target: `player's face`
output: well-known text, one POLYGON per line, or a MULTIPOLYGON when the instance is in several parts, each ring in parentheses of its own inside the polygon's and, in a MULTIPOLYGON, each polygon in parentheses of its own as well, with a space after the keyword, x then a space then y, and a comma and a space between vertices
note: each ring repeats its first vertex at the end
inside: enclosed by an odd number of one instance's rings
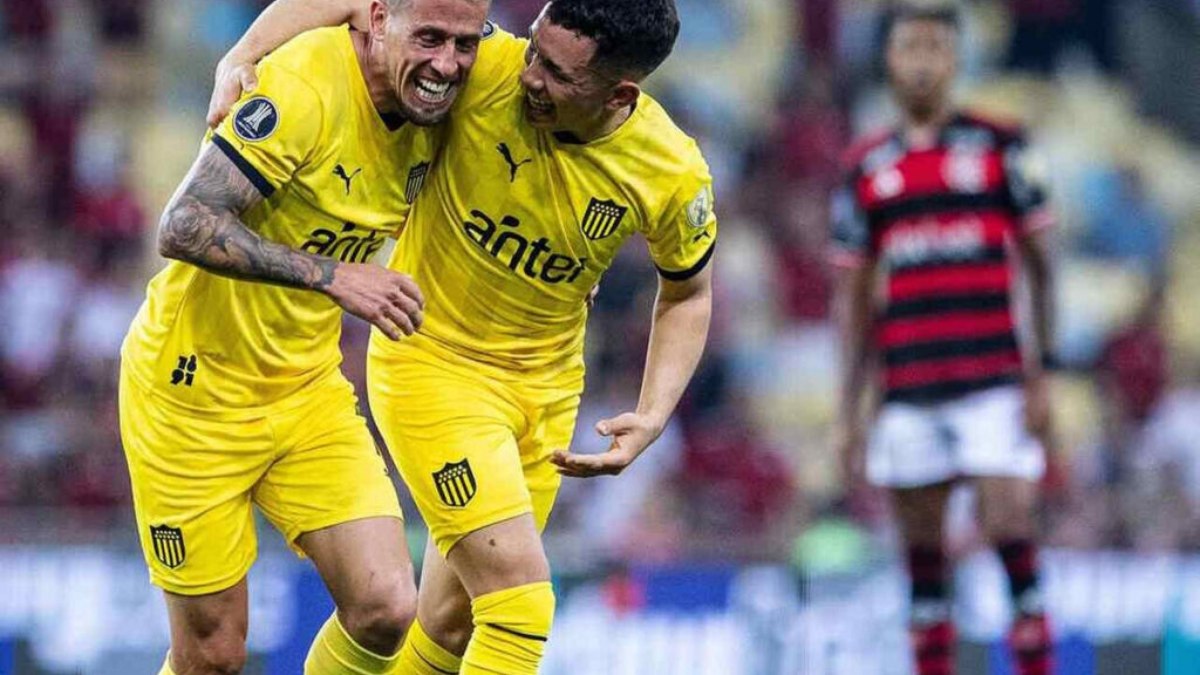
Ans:
MULTIPOLYGON (((389 79, 402 113, 409 121, 419 125, 431 125, 442 121, 449 111, 474 62, 489 2, 477 0, 410 0, 391 13, 384 9, 382 39, 385 50, 389 79)), ((373 7, 373 16, 379 13, 379 7, 373 7)))
POLYGON ((526 54, 526 66, 520 77, 525 93, 524 109, 527 120, 536 127, 575 132, 583 137, 588 130, 600 126, 617 81, 604 75, 590 66, 596 50, 596 41, 549 22, 544 9, 529 31, 531 39, 526 54))
POLYGON ((887 67, 892 87, 900 105, 912 114, 919 115, 929 114, 941 107, 949 96, 957 65, 955 29, 940 21, 915 19, 901 22, 893 28, 887 44, 887 67))

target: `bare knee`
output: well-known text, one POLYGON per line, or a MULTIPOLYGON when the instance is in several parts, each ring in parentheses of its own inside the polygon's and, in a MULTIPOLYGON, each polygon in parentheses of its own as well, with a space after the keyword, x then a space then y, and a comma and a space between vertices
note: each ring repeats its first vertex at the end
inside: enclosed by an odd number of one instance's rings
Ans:
POLYGON ((422 606, 419 615, 422 627, 430 638, 440 646, 453 654, 461 655, 465 652, 473 632, 473 620, 469 597, 464 593, 451 599, 422 606))
POLYGON ((339 617, 345 629, 362 647, 380 654, 391 654, 395 652, 415 617, 416 608, 415 593, 412 582, 399 578, 388 582, 386 590, 374 587, 357 599, 339 607, 339 617))
POLYGON ((180 675, 237 675, 245 666, 247 655, 244 636, 227 632, 222 632, 203 637, 195 636, 172 648, 171 657, 173 668, 180 675))

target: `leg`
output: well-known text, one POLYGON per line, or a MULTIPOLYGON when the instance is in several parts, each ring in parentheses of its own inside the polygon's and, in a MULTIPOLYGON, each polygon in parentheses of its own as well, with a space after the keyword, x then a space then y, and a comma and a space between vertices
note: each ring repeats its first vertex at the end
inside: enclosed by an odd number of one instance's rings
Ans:
POLYGON ((952 619, 948 575, 948 565, 944 549, 943 533, 946 507, 953 483, 945 482, 925 487, 894 489, 892 493, 895 510, 907 551, 907 562, 911 580, 911 600, 910 631, 918 675, 948 675, 954 672, 955 632, 952 619))
POLYGON ((417 618, 410 630, 399 655, 400 667, 395 671, 397 675, 443 675, 447 673, 458 673, 462 665, 462 658, 473 632, 471 600, 458 577, 440 554, 431 537, 426 548, 418 594, 417 618))
POLYGON ((463 674, 536 675, 553 618, 555 599, 549 580, 549 568, 533 515, 525 514, 475 531, 462 538, 449 552, 448 563, 461 580, 472 600, 474 631, 464 656, 463 674))
POLYGON ((247 582, 243 579, 231 588, 207 595, 187 596, 165 591, 171 631, 171 647, 168 664, 174 675, 234 675, 241 672, 246 660, 245 642, 248 624, 247 582))
POLYGON ((337 606, 337 621, 352 640, 365 650, 386 657, 394 654, 413 619, 416 605, 416 593, 412 564, 407 550, 403 521, 390 517, 376 517, 352 521, 305 533, 296 542, 314 562, 337 606))
POLYGON ((1020 478, 990 477, 978 479, 982 520, 985 532, 996 547, 1007 574, 1016 615, 1010 635, 1010 642, 1018 675, 1045 675, 1050 672, 1052 641, 1044 612, 1037 567, 1036 526, 1034 515, 1037 497, 1036 482, 1020 478))
POLYGON ((362 418, 356 414, 356 403, 351 385, 339 374, 308 388, 306 404, 273 416, 271 421, 281 447, 287 448, 255 488, 254 500, 296 550, 312 558, 335 601, 338 610, 325 624, 310 650, 304 671, 310 675, 381 674, 393 667, 397 649, 415 614, 416 592, 399 503, 381 455, 362 418))

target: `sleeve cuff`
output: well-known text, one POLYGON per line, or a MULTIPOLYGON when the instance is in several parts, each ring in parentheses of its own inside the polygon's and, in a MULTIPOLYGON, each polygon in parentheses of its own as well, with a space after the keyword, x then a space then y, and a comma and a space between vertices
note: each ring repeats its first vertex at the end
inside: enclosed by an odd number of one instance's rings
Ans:
POLYGON ((666 270, 656 264, 655 267, 661 277, 671 281, 684 281, 691 278, 703 270, 709 262, 715 250, 715 240, 707 250, 693 266, 685 270, 679 271, 666 270))
POLYGON ((226 140, 215 132, 210 139, 221 151, 245 176, 265 198, 270 198, 275 190, 274 186, 226 140))

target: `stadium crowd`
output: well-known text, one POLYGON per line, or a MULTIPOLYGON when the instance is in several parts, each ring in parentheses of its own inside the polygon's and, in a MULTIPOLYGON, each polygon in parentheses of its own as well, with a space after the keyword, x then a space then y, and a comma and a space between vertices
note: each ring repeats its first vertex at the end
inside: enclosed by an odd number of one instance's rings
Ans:
MULTIPOLYGON (((880 500, 845 501, 828 437, 836 369, 826 254, 829 192, 839 179, 840 156, 853 136, 886 120, 888 104, 875 59, 881 3, 867 0, 680 0, 682 43, 650 89, 699 141, 713 168, 722 227, 713 331, 707 356, 670 430, 621 478, 568 482, 551 525, 552 541, 587 542, 620 559, 663 560, 683 556, 786 559, 799 535, 820 520, 850 516, 866 532, 888 530, 880 500)), ((62 538, 95 527, 124 527, 130 516, 128 478, 116 427, 116 378, 121 340, 159 261, 152 244, 159 211, 200 139, 213 64, 267 2, 260 0, 5 0, 0 8, 0 393, 0 515, 51 506, 62 538)), ((979 0, 969 4, 963 101, 1028 124, 1049 168, 1061 222, 1055 250, 1061 284, 1055 407, 1060 441, 1045 483, 1044 523, 1048 543, 1070 547, 1196 548, 1200 542, 1200 320, 1185 307, 1200 285, 1191 257, 1200 251, 1200 150, 1167 120, 1135 105, 1140 93, 1119 28, 1139 12, 1175 11, 1200 36, 1200 6, 1182 1, 1130 10, 1115 0, 979 0)), ((576 440, 582 449, 599 444, 590 424, 636 398, 655 284, 642 247, 628 247, 605 278, 588 326, 589 379, 576 440)), ((366 339, 365 324, 346 321, 345 369, 361 387, 366 339)), ((542 4, 541 0, 493 0, 496 18, 521 32, 542 4)), ((0 538, 22 535, 1 527, 0 538)))

